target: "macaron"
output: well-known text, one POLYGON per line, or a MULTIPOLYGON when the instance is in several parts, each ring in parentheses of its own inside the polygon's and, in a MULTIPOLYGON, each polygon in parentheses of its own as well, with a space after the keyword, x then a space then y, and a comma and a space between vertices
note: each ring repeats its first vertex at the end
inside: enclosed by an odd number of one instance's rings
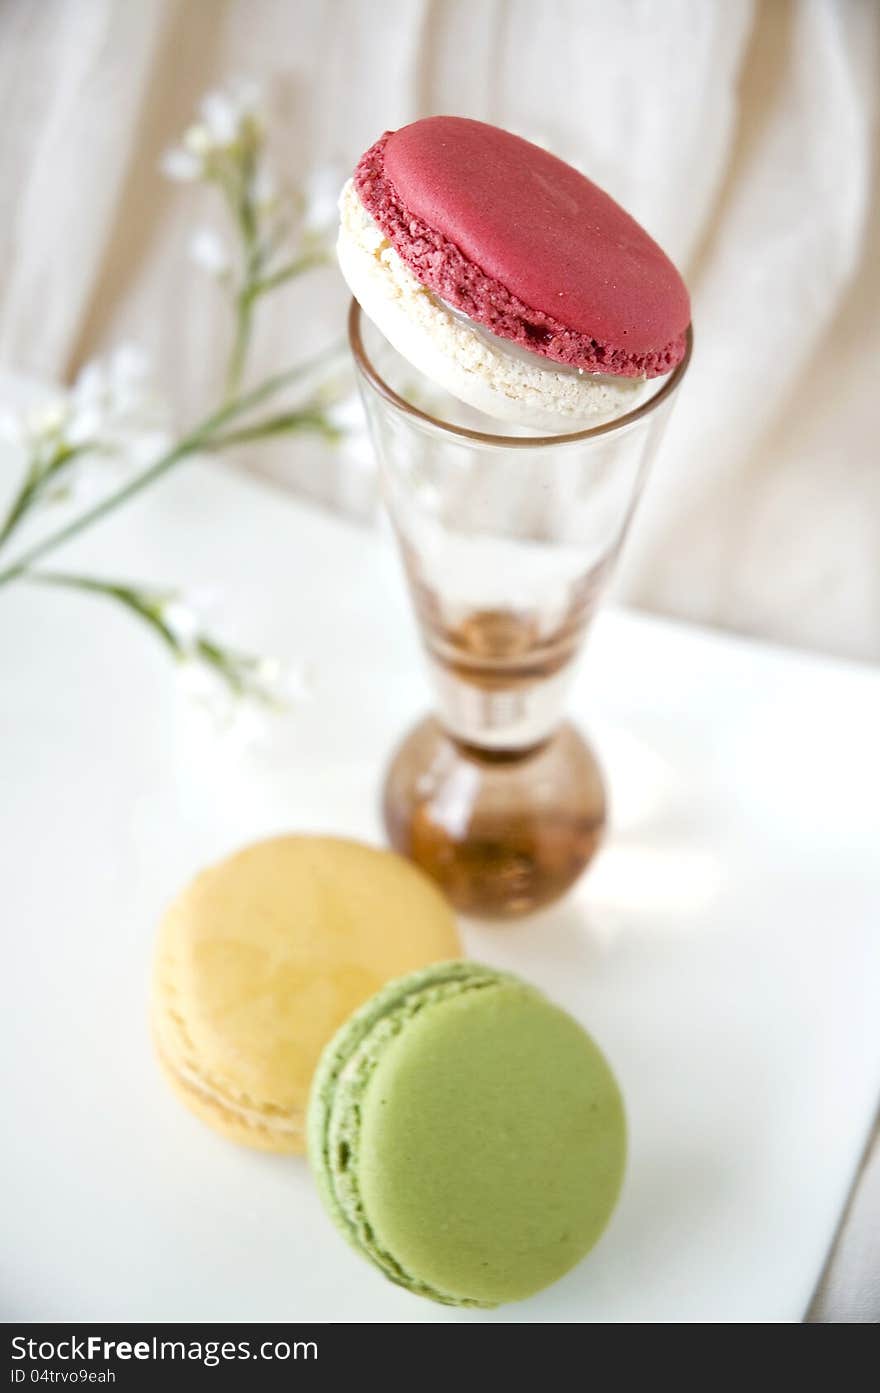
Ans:
POLYGON ((394 1283, 446 1305, 488 1307, 526 1298, 564 1275, 595 1245, 616 1205, 625 1167, 626 1129, 621 1094, 607 1061, 582 1026, 533 987, 505 973, 466 960, 434 965, 386 986, 345 1024, 325 1050, 315 1076, 308 1112, 309 1158, 326 1208, 350 1243, 394 1283))
POLYGON ((455 920, 442 896, 425 875, 399 856, 350 841, 322 837, 285 836, 251 845, 199 874, 170 907, 161 922, 155 956, 152 1001, 153 1034, 160 1064, 173 1089, 192 1112, 230 1140, 266 1150, 297 1153, 305 1150, 305 1111, 312 1076, 323 1047, 352 1012, 389 979, 461 952, 455 920))
POLYGON ((674 265, 643 228, 595 183, 548 151, 497 127, 460 117, 438 115, 385 134, 363 155, 342 195, 338 257, 343 273, 365 312, 405 358, 459 398, 502 419, 578 427, 630 409, 644 395, 645 381, 669 373, 685 357, 690 313, 688 290, 674 265))

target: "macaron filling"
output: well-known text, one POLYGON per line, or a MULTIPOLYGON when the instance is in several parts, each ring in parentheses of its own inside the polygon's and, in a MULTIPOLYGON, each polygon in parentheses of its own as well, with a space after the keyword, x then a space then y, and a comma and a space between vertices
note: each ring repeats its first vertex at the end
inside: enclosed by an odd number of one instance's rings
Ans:
POLYGON ((154 1032, 156 1050, 163 1068, 182 1091, 194 1095, 209 1105, 218 1108, 242 1127, 257 1132, 293 1137, 300 1141, 305 1131, 303 1122, 281 1107, 247 1098, 243 1095, 233 1096, 229 1089, 222 1087, 200 1073, 194 1066, 175 1063, 163 1048, 156 1028, 154 1032))
MULTIPOLYGON (((388 145, 396 133, 387 132, 363 155, 354 172, 354 186, 364 207, 416 278, 447 304, 488 329, 491 333, 543 358, 588 372, 627 377, 654 377, 666 374, 682 360, 686 350, 687 317, 672 337, 647 348, 621 345, 563 322, 562 318, 529 304, 466 255, 454 241, 415 213, 395 184, 387 167, 388 145)), ((642 232, 641 237, 665 263, 661 252, 642 232)))
POLYGON ((491 332, 420 282, 367 211, 349 179, 340 196, 340 227, 337 251, 340 267, 357 301, 400 355, 438 386, 491 418, 546 432, 582 429, 622 416, 645 401, 651 390, 644 377, 616 376, 551 361, 491 332))

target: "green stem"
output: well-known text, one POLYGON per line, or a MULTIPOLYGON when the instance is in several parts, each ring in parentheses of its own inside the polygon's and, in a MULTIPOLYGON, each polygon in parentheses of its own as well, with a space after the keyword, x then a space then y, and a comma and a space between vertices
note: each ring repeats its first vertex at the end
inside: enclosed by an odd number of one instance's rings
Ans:
POLYGON ((33 461, 27 472, 24 480, 13 500, 0 530, 0 549, 4 546, 47 485, 70 460, 83 452, 83 447, 62 446, 43 469, 39 468, 33 461))
POLYGON ((316 410, 302 410, 278 415, 252 425, 211 437, 211 448, 218 451, 232 446, 278 435, 300 431, 312 431, 322 435, 327 439, 334 441, 339 438, 340 433, 327 419, 323 412, 316 410))
POLYGON ((0 548, 9 539, 35 500, 39 490, 38 478, 30 470, 26 478, 11 504, 0 533, 0 548))
POLYGON ((236 326, 234 339, 227 370, 225 388, 227 401, 239 390, 245 367, 252 329, 254 308, 257 300, 277 287, 317 266, 327 264, 329 257, 326 251, 316 251, 305 253, 265 277, 261 277, 260 270, 263 259, 257 248, 252 247, 248 256, 248 265, 243 286, 236 297, 236 326))
POLYGON ((131 586, 80 575, 52 572, 29 572, 26 578, 28 582, 88 592, 113 600, 141 618, 163 641, 176 657, 183 657, 183 651, 174 633, 162 619, 160 602, 131 586))
POLYGON ((277 698, 260 684, 255 675, 259 666, 259 659, 226 648, 206 634, 196 633, 191 649, 182 643, 163 616, 163 609, 172 595, 141 590, 124 582, 106 581, 96 577, 67 573, 38 571, 27 573, 26 582, 65 588, 98 595, 115 602, 134 614, 154 632, 178 661, 192 656, 212 668, 234 696, 239 697, 249 694, 265 705, 279 706, 277 698))
POLYGON ((236 297, 236 323, 234 339, 227 368, 225 384, 225 400, 230 401, 239 390, 244 371, 250 339, 253 314, 253 297, 246 286, 236 297))
POLYGON ((68 524, 30 548, 11 566, 0 573, 0 587, 19 578, 38 560, 74 537, 108 513, 137 494, 198 448, 200 441, 193 436, 181 442, 147 469, 68 524))
POLYGON ((225 400, 229 401, 240 389, 250 344, 255 296, 254 287, 259 280, 263 263, 263 253, 260 245, 258 220, 251 196, 251 191, 255 168, 255 152, 251 150, 245 152, 245 158, 236 187, 228 189, 227 197, 241 235, 242 255, 241 281, 235 302, 236 326, 225 379, 225 400))
POLYGON ((254 298, 273 290, 280 285, 315 267, 329 263, 330 257, 326 250, 315 250, 301 255, 255 283, 252 289, 252 294, 254 298))
POLYGON ((332 360, 339 352, 338 346, 310 362, 272 376, 258 387, 242 395, 207 418, 153 464, 68 524, 28 549, 14 564, 0 573, 0 587, 21 578, 35 562, 75 537, 106 515, 138 494, 166 473, 183 459, 204 448, 210 448, 212 433, 229 421, 253 408, 285 386, 312 371, 323 362, 332 360))

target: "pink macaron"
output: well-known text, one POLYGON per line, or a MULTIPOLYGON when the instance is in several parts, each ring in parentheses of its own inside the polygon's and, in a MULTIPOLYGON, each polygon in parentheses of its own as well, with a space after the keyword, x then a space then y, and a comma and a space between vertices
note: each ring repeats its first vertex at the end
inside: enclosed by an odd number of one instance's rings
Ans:
POLYGON ((438 115, 384 135, 361 157, 354 174, 354 188, 365 210, 416 279, 447 304, 494 335, 555 364, 589 373, 621 377, 656 377, 670 372, 685 356, 691 305, 685 284, 672 262, 642 227, 609 196, 578 171, 540 147, 491 125, 459 117, 438 115))

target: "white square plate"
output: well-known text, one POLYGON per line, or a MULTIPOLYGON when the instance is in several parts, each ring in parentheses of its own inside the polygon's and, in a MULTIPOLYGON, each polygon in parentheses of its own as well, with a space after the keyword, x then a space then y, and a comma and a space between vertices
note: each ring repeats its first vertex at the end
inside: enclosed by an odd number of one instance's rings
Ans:
POLYGON ((621 1204, 598 1249, 567 1278, 530 1301, 492 1313, 450 1312, 392 1287, 348 1249, 320 1208, 304 1163, 229 1146, 191 1117, 166 1090, 152 1058, 145 1013, 153 928, 165 904, 197 868, 248 840, 284 829, 324 830, 381 840, 375 799, 391 745, 427 704, 426 686, 395 558, 378 539, 207 463, 189 466, 64 556, 66 566, 156 582, 218 584, 230 637, 310 668, 313 695, 276 723, 266 746, 243 756, 209 731, 178 694, 166 654, 130 617, 97 600, 19 585, 0 594, 2 653, 3 1048, 8 1139, 3 1153, 2 1312, 6 1319, 477 1321, 796 1321, 804 1314, 867 1135, 880 1087, 880 859, 877 855, 880 680, 877 673, 617 612, 600 617, 572 705, 602 753, 614 796, 613 832, 594 868, 561 906, 513 926, 468 926, 469 953, 529 976, 580 1017, 604 1047, 622 1080, 631 1127, 631 1160, 621 1204))

